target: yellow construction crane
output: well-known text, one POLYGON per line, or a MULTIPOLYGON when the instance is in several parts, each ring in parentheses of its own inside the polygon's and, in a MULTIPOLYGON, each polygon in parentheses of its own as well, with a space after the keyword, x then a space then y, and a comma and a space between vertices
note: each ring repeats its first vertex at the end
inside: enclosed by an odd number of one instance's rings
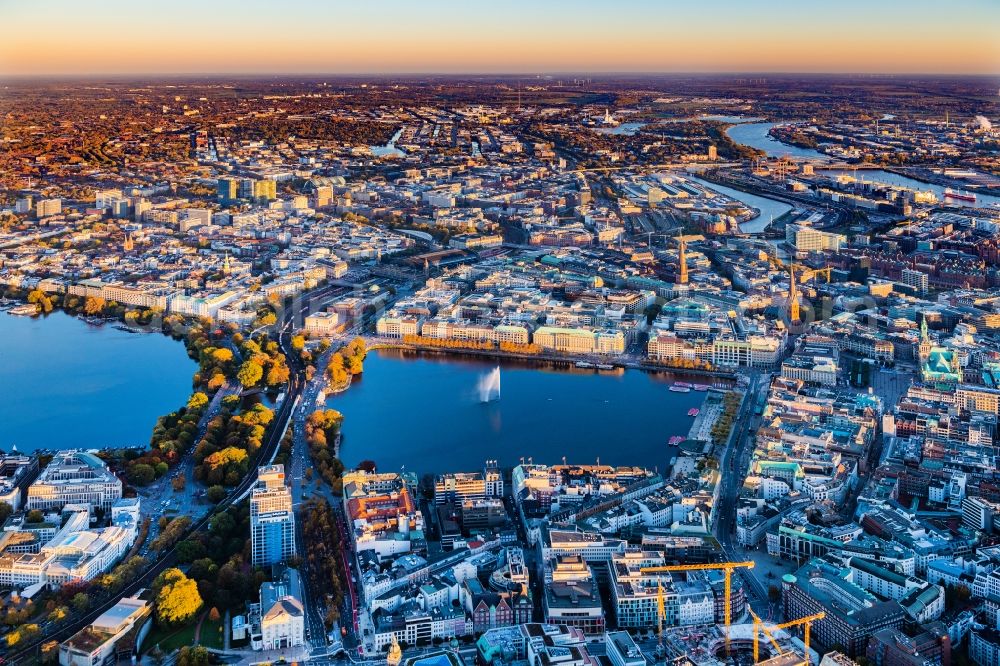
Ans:
POLYGON ((658 578, 657 585, 657 598, 658 620, 658 651, 661 655, 663 652, 663 630, 665 615, 665 604, 662 583, 658 578))
POLYGON ((798 281, 800 284, 819 277, 824 275, 827 283, 831 281, 831 276, 832 266, 826 266, 822 268, 810 269, 800 264, 786 263, 776 256, 771 254, 766 254, 767 261, 773 266, 782 270, 799 270, 798 281))
POLYGON ((752 618, 754 627, 753 638, 753 662, 756 666, 760 661, 759 656, 759 634, 762 633, 767 636, 774 648, 777 656, 784 653, 771 632, 765 627, 763 622, 749 606, 748 610, 752 618))
MULTIPOLYGON (((641 573, 658 573, 683 572, 705 570, 722 570, 724 574, 724 619, 727 656, 729 652, 729 630, 731 622, 731 578, 733 571, 739 568, 752 569, 756 565, 752 560, 743 562, 728 562, 709 564, 696 564, 674 565, 651 567, 644 567, 640 569, 641 573)), ((662 645, 662 626, 664 610, 662 587, 658 582, 658 608, 660 613, 661 639, 662 645)))
POLYGON ((821 612, 784 623, 772 625, 769 629, 751 609, 750 613, 753 619, 754 627, 753 645, 754 659, 755 664, 759 663, 759 637, 758 630, 769 638, 778 655, 784 654, 771 632, 786 629, 798 626, 803 626, 804 640, 804 666, 811 666, 810 641, 811 623, 825 619, 825 612, 821 612))
POLYGON ((767 261, 775 267, 789 272, 789 287, 787 299, 789 322, 796 325, 800 320, 800 312, 799 295, 797 287, 797 283, 804 283, 821 275, 825 275, 827 284, 831 281, 831 267, 827 266, 823 268, 813 269, 806 269, 802 266, 789 261, 787 264, 774 255, 766 254, 767 261), (795 273, 796 268, 801 269, 798 277, 795 273))
POLYGON ((805 270, 799 274, 800 282, 803 283, 811 279, 815 279, 821 275, 825 275, 827 284, 831 281, 831 272, 832 268, 829 266, 822 268, 805 270))

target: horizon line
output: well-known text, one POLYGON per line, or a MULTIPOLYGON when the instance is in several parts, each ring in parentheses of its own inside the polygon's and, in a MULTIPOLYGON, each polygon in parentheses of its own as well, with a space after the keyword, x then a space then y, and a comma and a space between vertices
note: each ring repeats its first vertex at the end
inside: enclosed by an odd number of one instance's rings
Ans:
POLYGON ((996 78, 1000 86, 1000 73, 966 72, 932 72, 910 71, 891 72, 835 70, 802 71, 786 70, 740 70, 670 71, 658 70, 580 71, 569 70, 541 72, 537 71, 456 72, 440 71, 427 71, 415 72, 385 70, 381 71, 328 72, 319 71, 281 72, 114 72, 21 74, 0 72, 0 80, 60 80, 142 78, 302 78, 306 77, 357 78, 367 77, 386 78, 452 77, 457 78, 523 78, 540 79, 565 76, 584 76, 592 78, 609 78, 619 76, 653 76, 676 77, 691 76, 714 77, 739 76, 820 77, 828 76, 872 78, 900 78, 904 77, 923 78, 996 78))

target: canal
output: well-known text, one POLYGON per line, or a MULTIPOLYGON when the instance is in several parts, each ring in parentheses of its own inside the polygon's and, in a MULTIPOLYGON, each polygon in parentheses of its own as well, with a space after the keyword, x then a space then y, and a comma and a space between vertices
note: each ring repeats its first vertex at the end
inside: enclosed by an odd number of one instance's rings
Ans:
POLYGON ((107 325, 96 327, 59 311, 42 318, 18 317, 0 311, 0 382, 8 388, 0 407, 0 448, 9 451, 14 444, 19 450, 116 447, 147 444, 158 416, 183 406, 190 395, 192 376, 198 366, 190 360, 182 343, 162 335, 129 333, 107 325))
POLYGON ((329 397, 327 405, 344 413, 342 459, 349 468, 366 459, 375 461, 381 471, 396 471, 404 467, 419 474, 479 470, 486 459, 498 459, 502 467, 517 465, 522 457, 538 463, 560 463, 564 456, 569 463, 631 464, 664 470, 667 460, 666 442, 673 435, 686 435, 692 423, 687 411, 702 404, 705 392, 670 392, 670 376, 633 370, 614 373, 523 364, 503 363, 500 373, 500 398, 483 403, 479 385, 495 366, 487 362, 442 356, 418 356, 397 351, 381 351, 368 354, 362 376, 346 392, 329 397))
POLYGON ((792 209, 792 206, 784 202, 710 182, 693 176, 688 176, 705 187, 743 203, 759 211, 759 215, 755 218, 741 224, 740 229, 743 233, 754 234, 763 233, 773 220, 777 219, 792 209))

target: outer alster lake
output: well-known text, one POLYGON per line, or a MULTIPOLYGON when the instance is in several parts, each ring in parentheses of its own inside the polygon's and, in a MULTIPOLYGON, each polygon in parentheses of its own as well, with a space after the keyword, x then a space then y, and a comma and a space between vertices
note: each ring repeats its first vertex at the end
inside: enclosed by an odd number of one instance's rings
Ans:
POLYGON ((183 344, 164 335, 132 333, 115 328, 113 324, 94 326, 57 310, 46 317, 30 318, 0 313, 0 381, 6 392, 0 404, 0 448, 9 451, 14 444, 20 450, 147 446, 157 418, 184 405, 190 395, 192 376, 198 366, 188 357, 183 344))

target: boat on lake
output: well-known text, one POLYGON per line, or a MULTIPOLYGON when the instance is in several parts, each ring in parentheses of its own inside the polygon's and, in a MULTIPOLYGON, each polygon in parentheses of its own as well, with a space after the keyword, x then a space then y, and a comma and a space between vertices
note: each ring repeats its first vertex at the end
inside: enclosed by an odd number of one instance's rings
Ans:
POLYGON ((9 309, 8 314, 16 316, 34 316, 38 313, 38 309, 35 304, 25 304, 9 309))
POLYGON ((698 408, 693 408, 688 411, 688 416, 695 417, 701 412, 698 408))

